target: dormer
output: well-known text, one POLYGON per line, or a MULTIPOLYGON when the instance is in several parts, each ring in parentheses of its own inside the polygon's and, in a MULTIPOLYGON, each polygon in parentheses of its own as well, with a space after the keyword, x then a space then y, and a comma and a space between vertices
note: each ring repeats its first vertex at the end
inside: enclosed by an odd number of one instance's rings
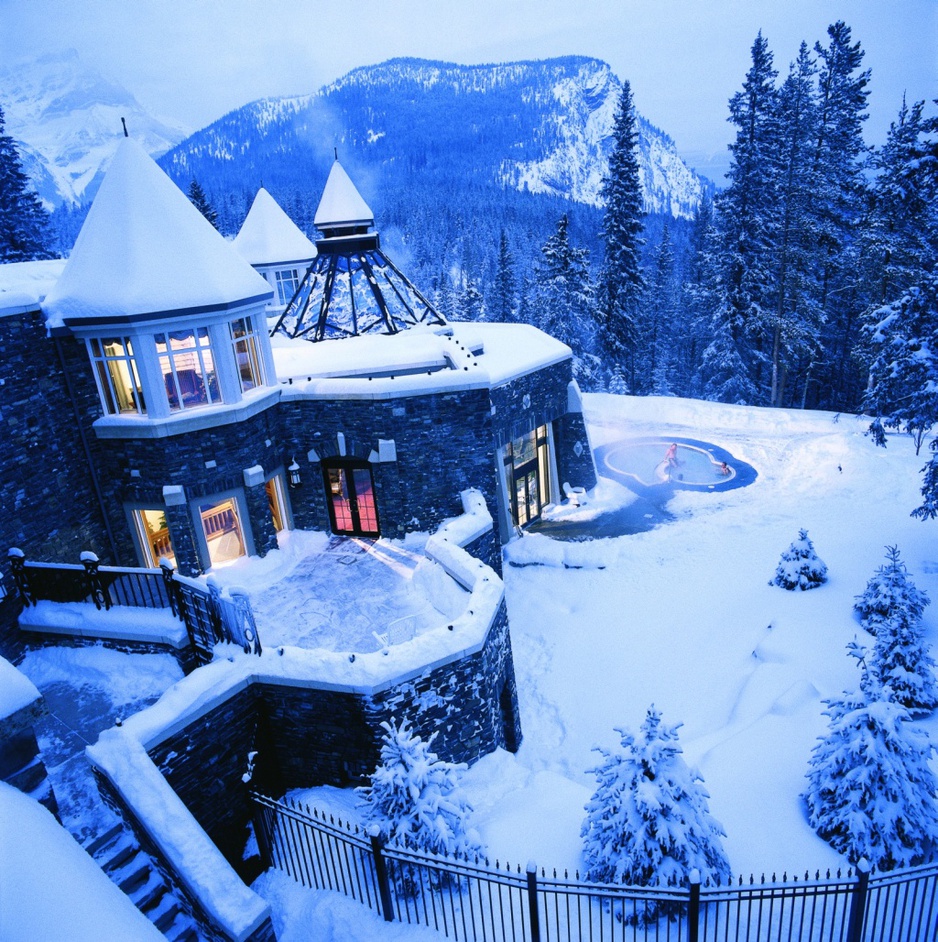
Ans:
POLYGON ((294 296, 301 280, 316 255, 316 247, 265 189, 260 188, 239 232, 232 244, 242 257, 268 282, 275 293, 267 308, 270 313, 281 313, 294 296))
POLYGON ((199 212, 135 141, 125 139, 117 150, 61 276, 42 304, 50 330, 74 334, 85 341, 104 415, 94 426, 99 437, 156 437, 236 421, 273 403, 279 394, 266 328, 266 306, 272 294, 270 287, 199 212))

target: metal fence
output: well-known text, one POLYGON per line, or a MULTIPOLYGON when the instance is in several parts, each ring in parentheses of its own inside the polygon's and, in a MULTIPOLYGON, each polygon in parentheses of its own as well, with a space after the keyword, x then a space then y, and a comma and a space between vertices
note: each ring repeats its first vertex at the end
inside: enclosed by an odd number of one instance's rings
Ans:
POLYGON ((938 863, 874 876, 862 870, 791 877, 738 880, 728 885, 632 887, 593 884, 542 869, 450 859, 382 843, 376 835, 286 799, 280 801, 252 793, 255 832, 264 864, 282 870, 306 887, 338 891, 357 900, 388 920, 428 926, 455 940, 490 942, 749 942, 934 942, 938 937, 938 863))
POLYGON ((93 553, 81 553, 81 564, 48 563, 27 561, 21 550, 10 549, 8 557, 15 586, 24 606, 34 605, 41 600, 63 603, 73 602, 94 604, 97 609, 109 610, 116 606, 168 609, 184 622, 198 660, 204 664, 212 660, 214 645, 220 641, 239 644, 247 653, 261 654, 261 644, 249 599, 243 591, 232 588, 225 593, 211 578, 203 582, 181 576, 166 562, 158 569, 148 569, 101 566, 93 553))

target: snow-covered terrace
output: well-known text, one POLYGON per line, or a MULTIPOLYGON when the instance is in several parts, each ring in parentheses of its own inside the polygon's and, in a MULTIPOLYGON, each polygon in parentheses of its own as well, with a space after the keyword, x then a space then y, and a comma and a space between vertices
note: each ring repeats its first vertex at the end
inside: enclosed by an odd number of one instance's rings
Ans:
POLYGON ((467 389, 492 388, 571 357, 570 348, 533 327, 523 324, 456 323, 440 327, 415 327, 394 335, 372 334, 317 343, 276 335, 271 341, 279 380, 288 386, 283 398, 356 398, 383 399, 467 389))

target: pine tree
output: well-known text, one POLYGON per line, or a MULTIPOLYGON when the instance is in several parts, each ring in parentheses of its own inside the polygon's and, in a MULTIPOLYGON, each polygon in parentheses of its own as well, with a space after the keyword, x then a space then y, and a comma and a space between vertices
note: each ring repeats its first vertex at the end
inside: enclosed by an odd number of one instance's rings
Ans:
POLYGON ((888 699, 901 705, 914 714, 930 713, 938 704, 938 684, 935 677, 935 663, 930 654, 930 646, 924 641, 924 623, 897 608, 878 625, 875 644, 870 658, 869 669, 882 685, 888 699))
POLYGON ((859 228, 867 204, 865 175, 866 149, 862 135, 870 72, 860 70, 864 54, 859 43, 851 44, 851 29, 841 20, 828 27, 828 46, 814 45, 819 58, 817 140, 814 155, 813 229, 815 240, 815 264, 820 274, 820 303, 825 325, 822 337, 824 361, 818 364, 815 407, 855 410, 861 397, 865 377, 852 352, 858 340, 863 302, 855 275, 860 245, 859 228))
POLYGON ((928 762, 935 749, 924 730, 916 729, 906 708, 886 698, 882 687, 862 662, 863 650, 854 646, 852 654, 860 659, 863 673, 859 691, 826 701, 829 725, 827 734, 813 748, 807 775, 808 784, 803 796, 807 806, 809 823, 823 839, 854 863, 863 858, 883 872, 899 866, 920 863, 938 836, 938 782, 928 762))
POLYGON ((414 734, 406 720, 397 725, 386 722, 381 724, 385 732, 381 749, 381 764, 375 769, 369 786, 359 788, 366 822, 377 825, 383 838, 401 845, 432 853, 451 856, 476 857, 485 853, 475 833, 469 829, 470 804, 459 793, 459 775, 467 766, 441 760, 430 749, 436 733, 427 742, 414 734))
MULTIPOLYGON (((907 294, 899 300, 878 310, 874 316, 878 320, 871 332, 870 340, 875 356, 870 369, 870 384, 864 404, 866 411, 876 417, 871 430, 877 443, 885 446, 885 437, 881 432, 882 428, 902 429, 912 435, 918 452, 926 436, 938 421, 938 271, 925 276, 921 285, 910 288, 907 294)), ((916 514, 920 516, 933 516, 927 513, 916 514)))
POLYGON ((774 576, 770 583, 789 590, 799 589, 803 591, 818 587, 827 581, 827 567, 818 556, 806 530, 801 529, 798 537, 781 556, 774 576))
POLYGON ((542 262, 536 271, 538 316, 536 325, 555 338, 569 345, 577 356, 589 351, 595 327, 595 308, 592 284, 589 271, 589 254, 586 249, 576 248, 569 243, 569 217, 565 213, 558 221, 555 233, 542 246, 542 262))
POLYGON ((608 174, 603 180, 602 199, 605 207, 602 230, 604 259, 599 288, 600 328, 609 368, 624 370, 631 386, 635 385, 634 368, 637 307, 645 286, 641 263, 643 203, 637 154, 638 134, 630 84, 627 80, 623 84, 614 123, 608 174))
MULTIPOLYGON (((728 354, 736 357, 757 390, 769 343, 767 336, 768 313, 772 308, 774 225, 777 213, 779 136, 777 123, 778 95, 775 85, 777 74, 767 42, 760 31, 751 49, 752 63, 740 92, 729 101, 730 119, 737 129, 734 143, 730 145, 732 160, 728 176, 729 184, 716 198, 720 239, 722 303, 715 308, 714 337, 721 337, 721 366, 728 354)), ((712 375, 704 374, 709 386, 713 385, 712 375)), ((761 395, 758 401, 766 401, 768 397, 761 395)))
POLYGON ((878 308, 897 299, 920 281, 938 253, 938 160, 929 159, 928 122, 923 116, 924 101, 908 107, 904 99, 897 120, 891 124, 886 143, 871 157, 870 166, 876 175, 870 194, 870 208, 862 226, 864 277, 868 284, 872 305, 878 308))
POLYGON ((188 198, 200 212, 211 224, 214 228, 218 229, 218 214, 209 201, 203 189, 196 179, 193 179, 190 184, 188 192, 188 198))
POLYGON ((513 322, 515 314, 515 303, 516 291, 514 259, 510 249, 506 233, 503 228, 500 233, 499 244, 490 310, 490 319, 497 322, 504 323, 513 322))
POLYGON ((22 162, 14 140, 5 133, 5 117, 0 108, 0 262, 15 262, 54 258, 55 254, 51 248, 52 240, 48 215, 22 167, 22 162))
POLYGON ((666 220, 655 258, 652 286, 642 319, 646 322, 644 351, 645 375, 635 392, 646 390, 656 395, 673 395, 672 378, 674 374, 674 349, 677 336, 681 333, 678 321, 679 315, 678 288, 675 275, 675 261, 669 227, 666 220))
POLYGON ((905 563, 901 560, 898 546, 886 547, 886 564, 879 567, 868 581, 863 593, 855 598, 854 610, 860 617, 861 625, 872 634, 877 635, 879 625, 897 612, 901 612, 906 619, 917 622, 922 619, 925 609, 930 602, 928 595, 916 587, 909 576, 905 563))
MULTIPOLYGON (((703 879, 721 880, 730 876, 729 865, 720 838, 725 836, 721 825, 711 816, 702 777, 685 763, 678 741, 678 725, 663 725, 660 713, 651 706, 637 736, 620 728, 622 752, 612 752, 596 748, 603 758, 601 764, 591 771, 597 778, 597 789, 586 806, 587 816, 581 829, 587 881, 647 886, 657 883, 685 885, 691 870, 696 868, 703 879)), ((645 924, 657 918, 660 910, 651 902, 641 901, 629 918, 645 924)))
POLYGON ((817 107, 813 81, 817 70, 806 43, 801 43, 799 54, 778 94, 777 107, 777 132, 779 138, 776 223, 773 233, 773 279, 771 307, 767 313, 767 325, 771 335, 771 363, 769 405, 784 406, 791 372, 800 368, 800 382, 807 383, 811 366, 818 353, 821 312, 812 243, 815 174, 813 146, 817 136, 817 107))

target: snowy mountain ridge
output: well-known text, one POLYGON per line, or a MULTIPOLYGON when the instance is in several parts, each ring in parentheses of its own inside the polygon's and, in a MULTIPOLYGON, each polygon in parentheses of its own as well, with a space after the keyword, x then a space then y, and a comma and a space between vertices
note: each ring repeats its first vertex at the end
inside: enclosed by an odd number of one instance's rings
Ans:
MULTIPOLYGON (((351 89, 380 91, 395 87, 429 92, 443 88, 457 96, 493 94, 493 110, 500 101, 499 94, 516 92, 521 106, 538 116, 532 131, 533 142, 541 144, 538 155, 523 161, 511 154, 502 157, 495 176, 500 183, 521 190, 565 197, 600 208, 602 179, 607 169, 613 125, 622 84, 606 63, 592 58, 571 56, 553 60, 470 66, 414 59, 394 59, 377 66, 357 68, 321 91, 325 99, 351 89)), ((673 140, 639 115, 639 156, 646 211, 691 218, 706 184, 679 158, 673 140)), ((374 141, 385 133, 369 129, 374 141)), ((522 142, 515 142, 509 151, 520 149, 522 142)), ((505 121, 499 114, 492 118, 505 121)))
POLYGON ((6 132, 17 141, 25 170, 32 180, 41 199, 50 207, 62 203, 72 204, 88 200, 96 190, 104 171, 123 133, 121 119, 125 117, 130 132, 152 156, 160 156, 186 136, 186 132, 159 121, 146 112, 127 89, 109 80, 82 62, 74 49, 64 53, 44 56, 0 71, 0 102, 6 121, 6 132))

